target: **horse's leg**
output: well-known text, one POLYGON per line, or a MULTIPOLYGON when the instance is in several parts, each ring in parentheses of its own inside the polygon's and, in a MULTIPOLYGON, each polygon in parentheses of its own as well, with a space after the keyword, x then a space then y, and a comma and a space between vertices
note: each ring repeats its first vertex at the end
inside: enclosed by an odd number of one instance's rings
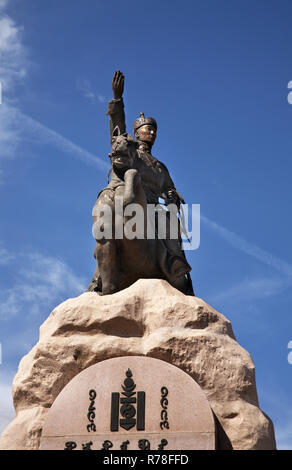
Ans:
POLYGON ((102 295, 112 294, 119 290, 119 263, 118 252, 117 248, 118 240, 107 240, 103 239, 98 242, 97 247, 97 258, 100 274, 102 281, 102 295))
POLYGON ((126 171, 124 179, 125 179, 125 185, 123 197, 123 204, 125 208, 128 204, 135 203, 140 205, 143 210, 144 221, 144 233, 145 239, 147 232, 147 199, 143 187, 141 183, 141 178, 136 169, 130 169, 126 171))
POLYGON ((140 181, 140 176, 138 175, 138 171, 135 169, 130 169, 125 172, 124 178, 125 184, 123 197, 123 201, 124 207, 128 205, 129 204, 136 202, 136 186, 138 181, 140 181))
POLYGON ((119 291, 119 269, 120 265, 117 253, 117 246, 119 241, 114 239, 114 233, 113 229, 114 219, 114 198, 115 192, 112 190, 104 190, 100 195, 93 211, 93 220, 94 224, 98 222, 97 226, 94 232, 97 244, 94 253, 94 255, 97 260, 99 273, 99 277, 101 278, 101 294, 104 295, 113 293, 119 291))

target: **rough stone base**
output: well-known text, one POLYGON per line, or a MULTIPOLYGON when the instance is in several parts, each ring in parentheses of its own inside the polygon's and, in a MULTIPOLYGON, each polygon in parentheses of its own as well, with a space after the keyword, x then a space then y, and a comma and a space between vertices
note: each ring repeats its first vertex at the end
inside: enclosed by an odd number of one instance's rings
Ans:
POLYGON ((217 445, 219 449, 276 449, 272 422, 259 408, 256 387, 254 365, 249 354, 236 341, 229 321, 198 297, 185 296, 165 281, 152 279, 138 281, 130 287, 118 293, 106 296, 100 296, 93 292, 87 292, 76 298, 70 299, 57 306, 40 328, 40 338, 38 343, 21 361, 13 383, 13 394, 16 416, 0 437, 0 449, 38 449, 43 425, 47 411, 59 393, 72 378, 87 367, 108 358, 131 355, 142 355, 157 358, 176 365, 193 377, 205 392, 216 418, 218 430, 218 440, 217 445))

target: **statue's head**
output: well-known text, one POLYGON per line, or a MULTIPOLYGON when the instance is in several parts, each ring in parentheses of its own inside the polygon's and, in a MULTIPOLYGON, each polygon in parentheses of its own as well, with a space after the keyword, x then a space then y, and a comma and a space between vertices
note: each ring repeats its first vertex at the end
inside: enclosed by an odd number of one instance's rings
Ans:
POLYGON ((140 118, 136 119, 133 125, 133 129, 135 138, 139 141, 150 143, 151 147, 154 143, 156 138, 157 128, 157 123, 155 119, 151 117, 146 117, 145 119, 144 113, 140 113, 140 118))
POLYGON ((132 167, 134 159, 136 154, 137 142, 134 141, 132 135, 125 133, 121 135, 117 125, 115 129, 114 128, 111 144, 112 150, 109 156, 115 169, 127 170, 127 169, 132 167))

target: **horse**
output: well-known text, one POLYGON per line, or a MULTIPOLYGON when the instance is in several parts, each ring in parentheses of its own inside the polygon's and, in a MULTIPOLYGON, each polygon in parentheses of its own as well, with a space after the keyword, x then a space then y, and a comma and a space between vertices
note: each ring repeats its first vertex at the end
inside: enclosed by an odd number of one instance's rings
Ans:
MULTIPOLYGON (((138 157, 137 152, 137 143, 128 133, 120 134, 118 127, 113 133, 112 144, 112 150, 109 155, 112 165, 112 176, 108 185, 99 194, 93 209, 93 232, 96 242, 94 257, 98 263, 88 290, 104 295, 112 294, 128 287, 141 278, 151 278, 164 279, 186 294, 194 295, 188 271, 184 271, 182 263, 178 263, 178 268, 171 276, 169 265, 169 248, 173 242, 178 244, 178 240, 163 240, 157 236, 157 223, 159 215, 163 216, 165 211, 159 206, 153 218, 149 217, 146 193, 138 171, 135 167, 135 162, 138 157), (155 234, 149 239, 149 233, 155 234), (131 228, 129 237, 129 225, 131 228)), ((168 216, 163 219, 169 221, 170 210, 168 216)))

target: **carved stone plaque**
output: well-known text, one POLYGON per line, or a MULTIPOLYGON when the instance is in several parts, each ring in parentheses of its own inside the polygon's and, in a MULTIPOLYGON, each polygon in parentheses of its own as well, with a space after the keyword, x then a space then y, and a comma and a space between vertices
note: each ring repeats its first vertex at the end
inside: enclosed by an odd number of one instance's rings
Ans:
POLYGON ((205 394, 196 382, 187 374, 175 366, 160 360, 141 356, 127 356, 105 360, 87 368, 69 382, 55 400, 47 415, 42 434, 41 445, 42 450, 54 449, 75 450, 158 450, 215 449, 215 426, 212 412, 205 394))

